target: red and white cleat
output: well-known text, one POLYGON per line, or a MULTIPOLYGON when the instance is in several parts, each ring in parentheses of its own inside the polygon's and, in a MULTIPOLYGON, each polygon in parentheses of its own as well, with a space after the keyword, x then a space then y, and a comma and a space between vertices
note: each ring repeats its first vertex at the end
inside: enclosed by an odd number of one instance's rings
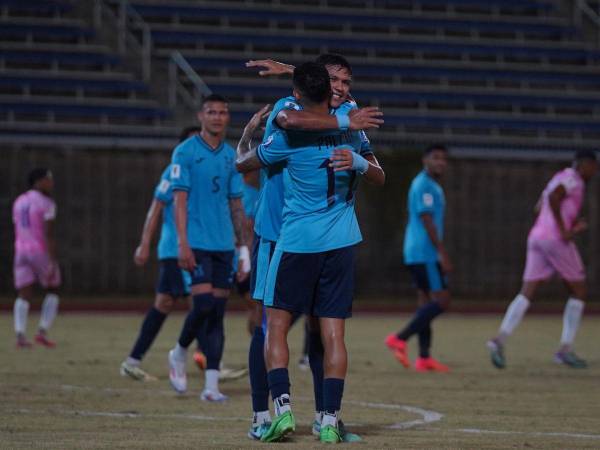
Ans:
POLYGON ((56 344, 55 342, 50 340, 43 334, 38 333, 34 338, 35 342, 38 344, 47 348, 53 348, 57 345, 56 344))
POLYGON ((394 352, 395 358, 406 368, 410 368, 411 364, 408 357, 406 341, 400 339, 395 335, 390 333, 385 340, 385 344, 390 350, 394 352))

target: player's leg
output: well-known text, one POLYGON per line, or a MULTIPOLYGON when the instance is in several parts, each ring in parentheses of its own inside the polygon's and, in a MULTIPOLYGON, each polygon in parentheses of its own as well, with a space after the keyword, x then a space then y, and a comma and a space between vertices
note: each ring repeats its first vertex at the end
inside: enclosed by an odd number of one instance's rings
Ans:
POLYGON ((190 345, 197 336, 198 330, 207 319, 213 308, 215 303, 213 295, 212 276, 212 262, 210 256, 205 252, 194 249, 197 265, 191 276, 192 309, 187 314, 176 345, 168 354, 168 361, 170 370, 169 376, 172 387, 178 392, 183 393, 187 388, 187 377, 186 370, 187 350, 190 345))
POLYGON ((309 356, 310 334, 308 319, 308 316, 304 322, 303 344, 302 355, 298 361, 298 365, 301 370, 308 370, 310 366, 309 363, 309 356))
POLYGON ((523 283, 520 291, 510 304, 507 309, 496 336, 487 342, 487 346, 490 352, 490 357, 493 365, 500 369, 506 367, 506 359, 504 353, 504 347, 507 340, 522 320, 540 284, 554 274, 554 269, 550 263, 544 250, 539 241, 529 240, 527 244, 527 252, 525 269, 523 275, 523 283))
POLYGON ((46 254, 35 259, 34 265, 40 284, 46 290, 46 294, 42 304, 38 331, 35 337, 35 342, 48 348, 53 348, 56 344, 47 338, 47 334, 57 315, 58 311, 59 301, 58 290, 61 284, 61 274, 60 269, 57 263, 50 260, 46 254))
POLYGON ((553 252, 551 257, 556 270, 564 281, 568 289, 570 296, 565 306, 563 317, 563 327, 559 349, 554 356, 555 361, 574 368, 583 368, 587 367, 586 361, 577 356, 573 350, 574 341, 581 322, 587 295, 586 279, 584 266, 578 250, 573 242, 565 243, 562 242, 557 245, 557 251, 553 252))
POLYGON ((13 309, 14 324, 14 328, 16 336, 16 348, 30 348, 32 344, 27 340, 26 335, 27 322, 29 307, 34 295, 34 285, 37 279, 34 271, 29 262, 29 257, 16 253, 14 260, 14 283, 17 294, 13 309))

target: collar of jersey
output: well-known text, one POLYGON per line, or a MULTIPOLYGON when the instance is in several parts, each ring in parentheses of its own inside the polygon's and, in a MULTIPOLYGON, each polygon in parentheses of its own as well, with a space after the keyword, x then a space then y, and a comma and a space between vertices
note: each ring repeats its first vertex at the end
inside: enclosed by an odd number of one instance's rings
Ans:
POLYGON ((200 135, 195 135, 195 136, 202 147, 209 151, 212 154, 216 154, 218 153, 224 148, 225 140, 222 140, 217 148, 213 149, 200 135))

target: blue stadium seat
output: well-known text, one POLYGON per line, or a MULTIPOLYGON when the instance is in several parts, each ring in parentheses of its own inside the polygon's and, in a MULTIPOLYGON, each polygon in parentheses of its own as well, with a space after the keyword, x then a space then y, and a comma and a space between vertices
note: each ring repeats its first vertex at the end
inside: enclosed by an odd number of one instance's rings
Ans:
POLYGON ((40 114, 52 113, 58 116, 84 117, 93 117, 108 116, 116 118, 124 117, 146 119, 167 119, 170 115, 167 110, 152 107, 134 106, 115 106, 80 104, 71 104, 65 103, 55 104, 32 102, 2 102, 0 105, 0 113, 4 113, 13 112, 17 113, 40 114))
POLYGON ((57 62, 60 64, 68 64, 85 66, 92 65, 115 65, 120 62, 119 57, 112 55, 103 53, 85 52, 53 51, 35 51, 21 49, 19 50, 10 50, 0 49, 0 59, 17 63, 50 63, 57 62))
POLYGON ((288 35, 284 37, 277 37, 269 35, 207 32, 199 31, 170 31, 154 29, 151 33, 156 44, 166 44, 198 43, 242 45, 252 44, 266 46, 302 46, 305 50, 312 49, 317 50, 324 46, 332 49, 355 50, 371 50, 405 52, 433 52, 458 57, 465 54, 494 57, 499 56, 529 58, 549 58, 565 61, 600 61, 600 51, 577 48, 537 47, 533 46, 466 44, 435 42, 389 40, 357 38, 325 38, 288 35))
POLYGON ((30 24, 25 25, 10 23, 2 23, 0 26, 0 38, 26 38, 29 34, 37 38, 90 38, 94 36, 93 30, 70 25, 52 25, 30 24))
POLYGON ((6 7, 13 11, 20 11, 18 12, 29 11, 40 12, 45 14, 57 12, 64 13, 72 10, 72 5, 67 3, 48 0, 0 0, 0 7, 6 7))
POLYGON ((28 86, 33 88, 56 89, 65 90, 84 89, 88 91, 107 92, 128 92, 132 91, 139 92, 147 92, 148 88, 142 81, 118 80, 86 79, 75 79, 68 77, 61 78, 53 77, 31 76, 9 76, 5 75, 0 72, 0 86, 19 87, 28 86))
POLYGON ((160 18, 168 20, 171 16, 178 15, 188 18, 217 18, 226 17, 230 19, 254 19, 266 22, 274 20, 286 23, 294 22, 301 22, 305 24, 317 24, 321 25, 332 24, 340 25, 344 24, 390 27, 394 26, 404 29, 411 29, 421 31, 428 30, 432 31, 439 30, 467 31, 474 30, 486 32, 521 32, 549 37, 557 37, 575 34, 575 28, 537 22, 509 21, 504 20, 488 21, 482 20, 434 19, 417 17, 403 18, 393 16, 345 14, 337 14, 325 12, 289 12, 273 10, 256 10, 246 9, 242 10, 173 5, 156 5, 134 4, 133 8, 144 17, 160 18))

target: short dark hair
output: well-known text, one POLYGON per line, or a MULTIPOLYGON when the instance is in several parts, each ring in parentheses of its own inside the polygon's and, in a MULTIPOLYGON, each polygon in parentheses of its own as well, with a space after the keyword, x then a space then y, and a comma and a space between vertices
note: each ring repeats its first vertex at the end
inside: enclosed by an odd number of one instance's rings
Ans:
POLYGON ((44 178, 50 174, 50 173, 49 169, 45 168, 34 168, 28 175, 28 184, 30 188, 34 187, 37 181, 44 178))
POLYGON ((595 151, 591 150, 578 150, 575 155, 575 161, 580 162, 578 161, 586 160, 597 161, 597 156, 595 151))
POLYGON ((434 151, 438 150, 443 152, 448 153, 448 150, 446 146, 442 144, 435 144, 428 146, 423 152, 423 156, 427 156, 428 155, 434 151))
POLYGON ((316 58, 315 62, 321 64, 325 66, 331 65, 332 66, 339 66, 346 69, 352 75, 352 69, 350 64, 347 59, 343 56, 339 54, 331 53, 321 54, 316 58))
POLYGON ((184 128, 181 132, 179 136, 179 142, 182 142, 187 139, 194 134, 197 134, 201 132, 202 128, 199 126, 191 126, 184 128))
POLYGON ((329 75, 324 65, 313 62, 306 62, 295 68, 293 75, 293 87, 309 100, 315 103, 321 103, 327 100, 331 97, 331 87, 329 75))
POLYGON ((206 103, 211 102, 218 102, 227 104, 229 103, 227 99, 223 96, 219 94, 215 94, 213 93, 203 98, 202 103, 202 108, 206 103))

